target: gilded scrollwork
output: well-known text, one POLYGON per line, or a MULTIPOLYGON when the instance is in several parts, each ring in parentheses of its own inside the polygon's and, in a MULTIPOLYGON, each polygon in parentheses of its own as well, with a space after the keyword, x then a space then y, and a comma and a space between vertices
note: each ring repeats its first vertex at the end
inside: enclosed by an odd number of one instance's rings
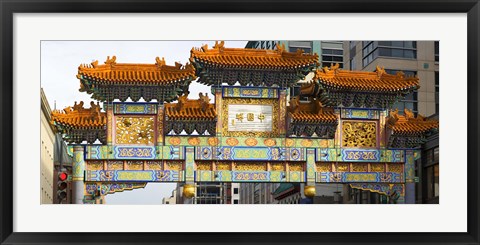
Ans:
POLYGON ((154 132, 155 134, 154 125, 154 117, 124 117, 120 116, 116 118, 116 143, 119 144, 146 144, 146 145, 154 143, 154 132))
POLYGON ((364 163, 352 163, 352 172, 368 172, 368 164, 364 163))
POLYGON ((266 164, 264 163, 248 162, 246 163, 235 163, 235 170, 240 171, 266 171, 266 164))
POLYGON ((304 171, 304 163, 288 163, 289 169, 289 171, 304 171))
POLYGON ((216 163, 216 170, 231 170, 230 163, 224 162, 220 162, 216 163))
POLYGON ((143 170, 143 161, 127 161, 126 167, 127 165, 127 170, 143 170))
POLYGON ((401 164, 395 164, 391 163, 393 164, 388 164, 388 172, 392 172, 401 173, 403 172, 403 165, 401 164))
POLYGON ((285 171, 285 164, 283 163, 272 163, 271 166, 271 170, 276 171, 285 171))
POLYGON ((107 170, 123 170, 123 161, 118 161, 118 160, 116 161, 108 161, 107 164, 107 170))
POLYGON ((385 172, 385 164, 381 163, 373 163, 371 164, 370 165, 371 171, 374 172, 385 172))
POLYGON ((278 120, 279 104, 277 99, 266 99, 244 98, 224 98, 222 102, 222 116, 223 120, 222 125, 223 136, 228 137, 244 137, 248 136, 253 137, 278 137, 279 134, 278 129, 278 120), (228 130, 228 107, 230 104, 235 105, 243 104, 248 105, 272 105, 272 131, 258 132, 229 131, 228 130))
POLYGON ((342 147, 376 147, 377 143, 377 139, 376 134, 377 133, 376 126, 376 122, 370 122, 348 121, 344 121, 342 125, 342 147))
POLYGON ((86 161, 86 170, 103 170, 104 164, 103 166, 103 161, 93 160, 88 160, 90 161, 86 161))
POLYGON ((146 167, 145 165, 146 170, 162 170, 162 162, 160 161, 146 161, 146 167))
POLYGON ((167 169, 168 170, 176 170, 178 171, 183 169, 183 163, 178 161, 170 161, 166 163, 167 169))
POLYGON ((332 172, 332 164, 330 163, 316 163, 316 171, 319 172, 332 172))
POLYGON ((196 165, 196 169, 198 170, 211 171, 212 169, 212 167, 211 162, 197 162, 196 165))

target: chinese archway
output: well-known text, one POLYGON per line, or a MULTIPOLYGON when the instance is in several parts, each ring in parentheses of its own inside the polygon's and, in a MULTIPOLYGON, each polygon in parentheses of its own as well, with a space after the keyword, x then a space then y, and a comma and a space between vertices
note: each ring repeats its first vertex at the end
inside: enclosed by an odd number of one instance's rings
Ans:
POLYGON ((93 63, 79 65, 77 77, 80 81, 80 92, 87 92, 96 102, 90 102, 90 108, 85 108, 83 102, 52 112, 52 122, 64 136, 64 140, 73 146, 73 194, 75 203, 95 203, 95 199, 120 191, 142 188, 149 182, 185 182, 184 195, 193 195, 195 182, 277 182, 304 183, 306 196, 315 196, 314 184, 319 183, 343 183, 355 188, 379 192, 396 198, 398 203, 415 203, 414 162, 421 157, 419 147, 425 141, 427 136, 438 129, 438 121, 428 120, 407 110, 402 115, 390 109, 394 103, 419 87, 418 77, 406 77, 402 72, 392 76, 379 67, 373 72, 345 71, 336 66, 319 68, 318 55, 287 52, 281 44, 274 50, 226 48, 222 42, 217 42, 213 48, 205 47, 191 49, 190 64, 169 66, 164 60, 157 57, 155 64, 124 64, 116 62, 116 57, 108 57, 104 64, 93 63), (211 86, 212 99, 208 94, 200 94, 197 100, 188 99, 189 84, 196 79, 199 83, 211 86), (307 102, 297 97, 287 98, 288 91, 311 72, 315 74, 312 80, 302 84, 300 94, 307 102), (129 97, 132 102, 125 102, 129 97))

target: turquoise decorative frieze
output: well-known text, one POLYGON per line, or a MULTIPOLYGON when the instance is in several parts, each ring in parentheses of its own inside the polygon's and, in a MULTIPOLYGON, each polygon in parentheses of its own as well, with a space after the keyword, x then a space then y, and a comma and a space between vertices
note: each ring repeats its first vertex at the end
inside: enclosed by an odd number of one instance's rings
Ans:
POLYGON ((317 152, 316 161, 321 161, 332 162, 336 161, 341 162, 404 162, 403 151, 401 150, 388 150, 366 149, 350 149, 324 148, 320 148, 317 152))
POLYGON ((307 149, 307 157, 306 161, 307 169, 307 184, 311 185, 310 184, 315 182, 315 149, 311 148, 307 149))
POLYGON ((117 159, 154 159, 156 158, 156 154, 155 147, 153 146, 115 146, 114 149, 114 158, 117 159))
POLYGON ((124 182, 175 182, 184 181, 184 171, 170 170, 87 170, 86 172, 85 181, 94 182, 113 182, 117 181, 124 182))
POLYGON ((294 148, 272 147, 247 147, 239 146, 231 147, 227 146, 219 147, 210 147, 207 146, 203 147, 196 147, 195 160, 232 160, 255 161, 259 160, 280 161, 305 161, 306 158, 305 153, 305 148, 294 148))
POLYGON ((227 97, 248 98, 278 98, 279 96, 278 88, 269 88, 249 87, 223 87, 223 92, 222 90, 223 97, 227 97))
POLYGON ((207 171, 197 170, 195 176, 195 182, 219 182, 217 181, 225 182, 305 182, 305 176, 304 172, 296 171, 289 172, 281 171, 216 171, 207 171))
POLYGON ((186 147, 185 150, 185 154, 186 158, 185 163, 185 173, 186 181, 189 182, 193 182, 194 180, 194 166, 195 162, 194 158, 194 147, 186 147))
POLYGON ((351 119, 379 119, 379 116, 380 114, 378 110, 360 109, 342 109, 341 112, 341 116, 342 118, 351 119))
POLYGON ((104 195, 111 194, 117 192, 122 192, 126 190, 131 190, 139 188, 143 188, 145 187, 147 183, 143 182, 144 183, 133 183, 129 182, 131 183, 89 183, 85 184, 85 190, 86 194, 91 195, 99 195, 97 194, 104 195))
POLYGON ((152 115, 157 114, 157 104, 155 103, 114 103, 114 114, 147 114, 152 115))
POLYGON ((403 183, 404 181, 403 174, 399 173, 389 172, 317 172, 316 178, 316 182, 327 183, 353 183, 357 182, 362 183, 403 183))
POLYGON ((94 145, 86 146, 85 158, 88 160, 106 160, 110 159, 125 160, 144 160, 155 159, 176 160, 180 160, 184 159, 184 146, 118 146, 94 145))

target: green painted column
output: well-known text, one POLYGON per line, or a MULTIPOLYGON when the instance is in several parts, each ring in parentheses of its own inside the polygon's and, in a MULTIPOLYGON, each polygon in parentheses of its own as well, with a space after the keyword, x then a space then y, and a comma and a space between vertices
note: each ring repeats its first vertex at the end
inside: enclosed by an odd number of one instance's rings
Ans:
POLYGON ((406 150, 405 153, 405 166, 404 170, 405 174, 405 189, 404 187, 405 193, 405 203, 408 204, 414 204, 415 202, 415 184, 414 180, 415 176, 415 155, 419 155, 419 153, 415 153, 415 151, 411 150, 406 150))
POLYGON ((72 183, 72 202, 75 204, 83 204, 84 194, 84 185, 85 169, 84 150, 84 146, 73 146, 73 152, 72 183))

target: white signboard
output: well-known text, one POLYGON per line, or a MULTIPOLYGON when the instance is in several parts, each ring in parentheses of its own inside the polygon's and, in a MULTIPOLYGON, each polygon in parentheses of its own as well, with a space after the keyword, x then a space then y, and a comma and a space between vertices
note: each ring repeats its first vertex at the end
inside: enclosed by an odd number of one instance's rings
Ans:
POLYGON ((272 132, 272 105, 228 105, 228 131, 241 131, 264 132, 272 132))

